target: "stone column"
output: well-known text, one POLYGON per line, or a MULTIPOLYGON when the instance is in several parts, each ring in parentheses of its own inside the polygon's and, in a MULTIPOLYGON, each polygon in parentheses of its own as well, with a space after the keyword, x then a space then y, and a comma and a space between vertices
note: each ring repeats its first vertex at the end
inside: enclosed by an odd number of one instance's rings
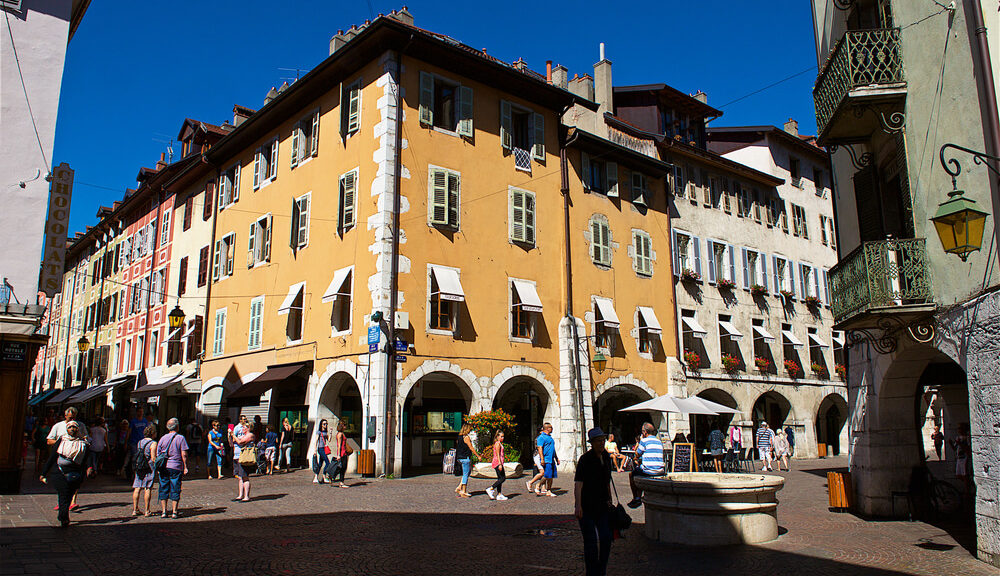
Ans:
MULTIPOLYGON (((587 448, 583 444, 580 419, 580 406, 576 370, 573 363, 574 344, 573 335, 569 318, 563 316, 559 325, 559 345, 560 373, 558 389, 559 403, 559 415, 558 422, 553 422, 554 434, 561 463, 560 470, 568 473, 575 470, 575 463, 587 448)), ((582 336, 586 334, 583 321, 575 317, 580 346, 576 351, 576 357, 582 382, 584 415, 587 427, 593 426, 593 410, 591 402, 592 383, 590 377, 588 349, 587 342, 582 336)))

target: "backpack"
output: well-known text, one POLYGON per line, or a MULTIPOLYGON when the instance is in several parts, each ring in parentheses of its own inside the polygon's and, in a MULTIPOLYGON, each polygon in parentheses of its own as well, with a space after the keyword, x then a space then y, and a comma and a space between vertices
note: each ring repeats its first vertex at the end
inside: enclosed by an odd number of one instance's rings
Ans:
POLYGON ((153 464, 153 470, 159 474, 165 474, 167 469, 167 464, 169 457, 169 453, 173 443, 176 439, 178 434, 175 431, 174 436, 168 444, 165 450, 158 452, 154 463, 153 464))
POLYGON ((152 470, 149 457, 149 453, 147 450, 152 442, 151 440, 143 447, 140 446, 135 459, 134 468, 135 474, 141 477, 147 475, 152 470))

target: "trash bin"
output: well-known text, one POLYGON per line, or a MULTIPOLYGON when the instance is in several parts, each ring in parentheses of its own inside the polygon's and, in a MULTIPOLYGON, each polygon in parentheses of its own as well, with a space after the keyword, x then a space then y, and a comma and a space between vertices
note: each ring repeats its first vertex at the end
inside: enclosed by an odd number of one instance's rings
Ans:
POLYGON ((363 476, 367 476, 370 477, 375 475, 375 454, 374 450, 359 450, 358 455, 357 472, 363 476))
POLYGON ((850 472, 827 472, 828 485, 829 503, 830 508, 840 511, 844 511, 851 508, 853 500, 853 488, 851 476, 850 472))
POLYGON ((821 443, 817 445, 818 451, 818 457, 821 458, 825 458, 827 454, 827 445, 822 443, 821 443))

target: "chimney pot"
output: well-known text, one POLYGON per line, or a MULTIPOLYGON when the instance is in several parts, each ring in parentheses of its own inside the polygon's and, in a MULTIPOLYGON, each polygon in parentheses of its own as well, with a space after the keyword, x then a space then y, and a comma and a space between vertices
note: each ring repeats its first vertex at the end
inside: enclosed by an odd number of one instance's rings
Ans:
POLYGON ((594 65, 594 99, 599 105, 599 115, 607 112, 614 113, 613 98, 612 69, 612 62, 604 57, 604 46, 602 42, 601 47, 601 60, 594 65))
POLYGON ((794 136, 798 136, 798 122, 792 118, 790 118, 785 123, 783 127, 785 131, 794 136))
POLYGON ((552 84, 552 60, 547 60, 546 63, 546 81, 550 84, 552 84))

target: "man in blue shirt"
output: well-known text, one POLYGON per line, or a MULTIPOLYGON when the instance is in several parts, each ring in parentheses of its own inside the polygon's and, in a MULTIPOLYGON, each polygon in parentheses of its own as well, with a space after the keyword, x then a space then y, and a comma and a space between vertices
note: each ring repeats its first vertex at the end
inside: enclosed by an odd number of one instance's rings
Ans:
MULTIPOLYGON (((136 416, 129 421, 129 426, 130 430, 128 440, 128 462, 133 461, 137 450, 137 445, 144 437, 144 430, 149 425, 149 421, 144 416, 144 410, 141 406, 137 408, 136 416)), ((128 470, 128 463, 126 465, 128 470)))
POLYGON ((642 490, 638 488, 634 480, 634 476, 663 476, 665 469, 663 453, 664 449, 662 443, 656 435, 656 428, 649 422, 643 424, 642 431, 642 437, 636 448, 636 455, 640 460, 640 465, 634 468, 630 475, 630 484, 634 499, 627 504, 631 508, 637 508, 642 505, 642 490))
POLYGON ((557 478, 557 467, 560 463, 555 449, 555 442, 551 435, 553 428, 551 424, 546 422, 543 426, 543 431, 539 435, 536 443, 541 462, 544 477, 541 481, 543 487, 541 492, 550 497, 556 497, 552 490, 553 479, 557 478))

